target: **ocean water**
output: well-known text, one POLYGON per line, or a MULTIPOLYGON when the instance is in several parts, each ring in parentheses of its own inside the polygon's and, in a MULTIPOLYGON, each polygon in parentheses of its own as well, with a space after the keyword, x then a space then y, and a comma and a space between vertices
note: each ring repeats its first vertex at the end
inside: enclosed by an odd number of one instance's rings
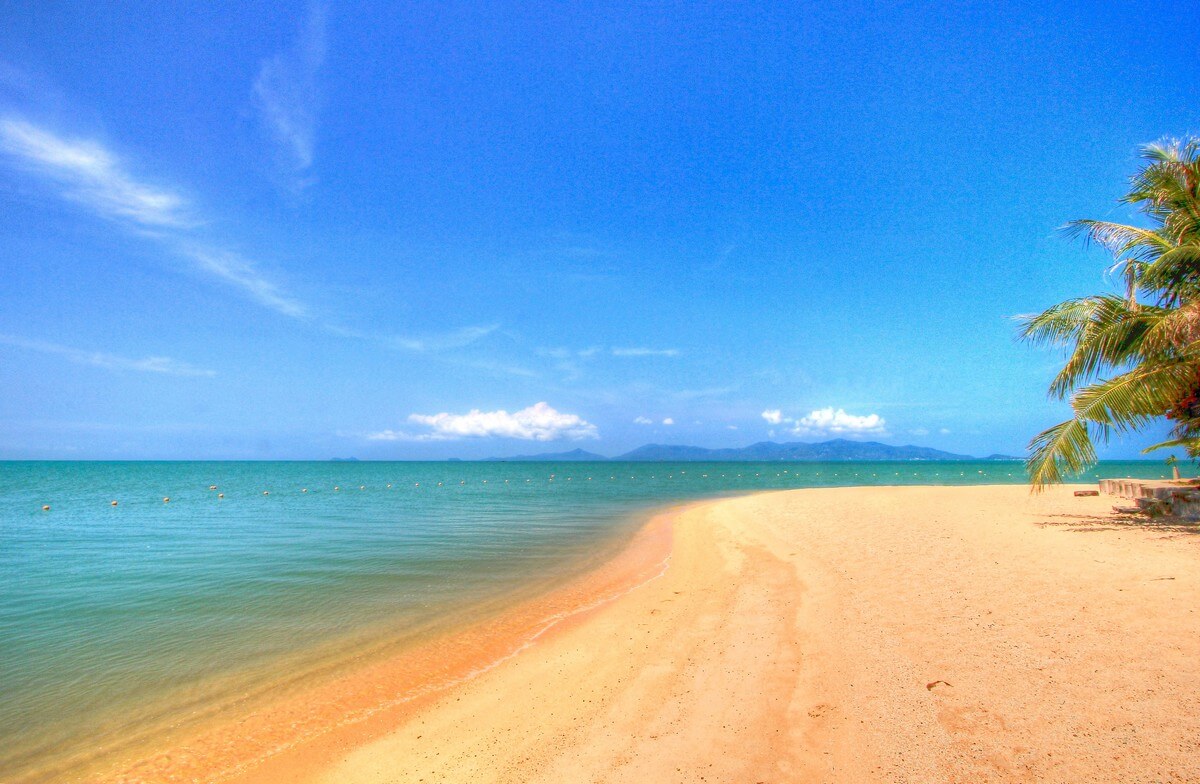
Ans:
MULTIPOLYGON (((352 650, 393 646, 488 616, 515 600, 549 590, 614 553, 653 509, 680 501, 768 489, 855 485, 1023 483, 1021 464, 1000 462, 757 463, 5 462, 0 471, 0 781, 59 779, 76 767, 168 727, 219 711, 234 699, 283 686, 267 675, 285 669, 296 680, 335 668, 352 650)), ((1111 476, 1162 477, 1161 462, 1105 463, 1081 479, 1111 476)))

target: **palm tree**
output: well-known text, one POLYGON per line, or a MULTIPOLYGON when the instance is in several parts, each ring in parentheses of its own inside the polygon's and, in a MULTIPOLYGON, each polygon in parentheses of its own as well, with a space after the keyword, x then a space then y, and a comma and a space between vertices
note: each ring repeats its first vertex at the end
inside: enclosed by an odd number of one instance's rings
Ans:
POLYGON ((1137 430, 1164 416, 1174 420, 1172 439, 1147 449, 1180 446, 1193 458, 1200 457, 1200 139, 1194 137, 1151 144, 1142 149, 1143 167, 1131 180, 1131 191, 1120 201, 1137 206, 1146 217, 1149 228, 1082 219, 1066 225, 1067 233, 1105 247, 1115 258, 1109 271, 1123 277, 1123 296, 1103 294, 1068 300, 1036 315, 1019 317, 1021 339, 1068 349, 1068 359, 1049 387, 1051 397, 1070 401, 1073 417, 1038 434, 1031 442, 1027 467, 1035 489, 1059 481, 1096 463, 1095 440, 1105 441, 1113 434, 1137 430))

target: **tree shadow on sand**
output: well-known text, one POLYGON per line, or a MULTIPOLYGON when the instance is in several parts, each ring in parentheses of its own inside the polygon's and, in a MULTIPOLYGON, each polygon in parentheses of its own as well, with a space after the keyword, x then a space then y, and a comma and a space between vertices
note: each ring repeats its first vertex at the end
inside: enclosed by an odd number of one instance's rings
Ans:
POLYGON ((1106 531, 1116 531, 1139 530, 1156 533, 1168 538, 1200 535, 1200 521, 1191 521, 1169 515, 1152 516, 1144 513, 1122 512, 1115 511, 1110 514, 1100 515, 1065 514, 1048 515, 1036 524, 1042 527, 1056 527, 1083 533, 1106 531))

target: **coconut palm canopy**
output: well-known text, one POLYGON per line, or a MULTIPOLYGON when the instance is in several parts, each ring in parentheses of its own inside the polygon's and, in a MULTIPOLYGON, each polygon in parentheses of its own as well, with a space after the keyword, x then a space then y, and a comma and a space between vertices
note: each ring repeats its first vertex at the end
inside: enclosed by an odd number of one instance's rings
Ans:
POLYGON ((1142 149, 1143 167, 1131 180, 1131 191, 1120 201, 1137 206, 1146 217, 1146 228, 1087 219, 1068 223, 1067 232, 1105 247, 1115 259, 1110 272, 1121 276, 1123 293, 1094 295, 1062 302, 1037 315, 1022 316, 1021 339, 1067 349, 1068 359, 1049 387, 1051 397, 1069 400, 1074 416, 1042 432, 1031 441, 1027 467, 1034 487, 1058 482, 1096 463, 1095 443, 1106 441, 1113 434, 1137 430, 1164 416, 1174 422, 1171 440, 1146 448, 1181 447, 1193 458, 1200 457, 1200 139, 1193 137, 1150 144, 1142 149))

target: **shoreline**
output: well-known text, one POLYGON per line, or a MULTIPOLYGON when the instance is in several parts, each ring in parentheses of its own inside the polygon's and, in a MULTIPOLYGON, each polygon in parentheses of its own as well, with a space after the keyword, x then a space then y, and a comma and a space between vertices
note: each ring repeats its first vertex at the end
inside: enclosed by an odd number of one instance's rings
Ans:
POLYGON ((1073 498, 1070 485, 1036 496, 1020 485, 933 486, 811 488, 732 495, 679 505, 653 515, 611 559, 548 594, 521 603, 499 616, 382 660, 372 660, 239 719, 217 723, 197 737, 86 781, 377 784, 410 780, 523 782, 532 781, 1143 781, 1200 780, 1200 740, 1187 731, 1200 713, 1200 616, 1186 604, 1200 584, 1200 527, 1128 520, 1114 514, 1110 497, 1073 498))
POLYGON ((330 664, 332 673, 317 671, 302 683, 230 717, 216 715, 177 737, 151 738, 134 751, 70 777, 71 781, 152 784, 184 780, 192 782, 275 782, 299 764, 304 767, 327 760, 347 743, 361 743, 443 693, 512 659, 544 635, 573 622, 662 573, 670 556, 670 517, 687 504, 647 510, 631 532, 618 539, 608 556, 548 590, 527 587, 507 600, 502 610, 441 629, 417 643, 406 643, 396 652, 355 654, 341 664, 330 664))
POLYGON ((577 622, 548 635, 522 654, 421 706, 405 720, 365 743, 347 743, 333 760, 291 770, 273 780, 318 784, 383 784, 387 782, 901 781, 922 782, 1010 781, 1137 782, 1200 780, 1200 741, 1193 729, 1200 710, 1200 617, 1190 603, 1200 585, 1200 528, 1114 516, 1110 498, 1074 498, 1070 486, 1034 496, 1021 486, 801 489, 742 496, 693 505, 673 517, 674 542, 669 569, 577 622))

